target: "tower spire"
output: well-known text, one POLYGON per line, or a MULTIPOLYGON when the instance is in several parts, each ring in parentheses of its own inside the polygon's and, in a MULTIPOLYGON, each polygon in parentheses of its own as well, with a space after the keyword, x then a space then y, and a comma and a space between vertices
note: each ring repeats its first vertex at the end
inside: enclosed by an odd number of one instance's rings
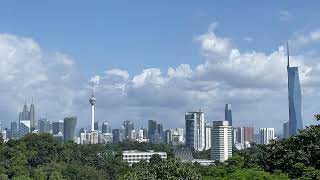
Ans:
POLYGON ((291 67, 290 66, 289 57, 289 42, 287 40, 287 68, 291 67))

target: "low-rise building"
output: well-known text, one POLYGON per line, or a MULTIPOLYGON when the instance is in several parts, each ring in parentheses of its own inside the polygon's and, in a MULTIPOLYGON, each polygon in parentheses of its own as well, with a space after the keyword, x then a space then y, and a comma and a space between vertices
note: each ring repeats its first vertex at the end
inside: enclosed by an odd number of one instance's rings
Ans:
POLYGON ((165 152, 156 152, 152 151, 144 152, 135 150, 131 150, 129 151, 123 151, 123 160, 129 163, 130 167, 133 163, 137 163, 143 160, 149 163, 152 156, 152 155, 157 154, 162 158, 160 159, 167 159, 167 153, 165 152))

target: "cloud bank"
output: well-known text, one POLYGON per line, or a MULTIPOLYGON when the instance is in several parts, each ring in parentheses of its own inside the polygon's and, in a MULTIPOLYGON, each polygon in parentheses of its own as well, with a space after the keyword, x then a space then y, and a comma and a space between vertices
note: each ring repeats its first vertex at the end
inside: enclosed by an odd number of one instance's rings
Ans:
MULTIPOLYGON (((125 69, 108 69, 89 78, 84 78, 77 70, 76 62, 71 56, 58 52, 49 52, 42 50, 39 44, 30 38, 25 38, 7 34, 0 34, 0 98, 1 102, 0 111, 5 122, 16 120, 26 97, 34 96, 38 114, 37 118, 44 116, 54 121, 69 115, 77 115, 79 119, 78 126, 89 127, 90 110, 88 101, 90 90, 90 81, 95 82, 95 91, 97 98, 97 118, 100 122, 109 121, 113 128, 118 128, 121 122, 125 120, 133 120, 138 126, 147 125, 147 119, 154 119, 164 123, 166 128, 177 127, 184 127, 184 113, 201 108, 205 110, 207 121, 220 120, 224 119, 224 103, 232 103, 234 120, 236 125, 251 125, 257 127, 276 127, 280 130, 283 122, 287 121, 288 117, 287 92, 286 57, 285 49, 281 44, 277 49, 270 53, 252 51, 248 52, 241 52, 229 38, 219 36, 214 32, 218 25, 214 24, 204 33, 194 37, 194 42, 199 45, 199 52, 203 58, 198 65, 193 67, 188 64, 182 64, 177 67, 171 67, 164 71, 158 68, 143 69, 140 74, 131 74, 125 69)), ((320 65, 314 55, 311 60, 306 54, 299 54, 291 57, 292 65, 299 66, 300 80, 302 85, 303 101, 302 113, 305 125, 313 123, 312 114, 317 112, 318 106, 317 99, 319 88, 320 65)), ((305 39, 309 41, 317 41, 317 35, 311 32, 305 39)), ((299 44, 299 40, 293 39, 292 43, 302 45, 305 41, 299 44)))

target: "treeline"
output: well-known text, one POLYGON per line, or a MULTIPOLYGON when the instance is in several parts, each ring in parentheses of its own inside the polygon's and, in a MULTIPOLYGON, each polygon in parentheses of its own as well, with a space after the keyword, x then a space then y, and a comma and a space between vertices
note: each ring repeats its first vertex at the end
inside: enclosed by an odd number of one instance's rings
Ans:
MULTIPOLYGON (((6 143, 0 142, 0 180, 11 179, 25 180, 32 179, 41 180, 80 179, 124 179, 122 180, 159 179, 290 179, 320 179, 320 126, 311 126, 298 135, 285 140, 275 141, 268 145, 256 145, 252 147, 238 152, 231 158, 223 163, 218 162, 214 165, 205 167, 198 164, 185 163, 173 158, 171 146, 165 145, 153 145, 146 143, 126 142, 104 145, 80 145, 70 142, 60 144, 49 134, 30 134, 18 140, 11 140, 6 143), (121 151, 126 150, 134 150, 132 149, 144 151, 151 150, 168 152, 169 157, 166 161, 157 156, 153 156, 150 163, 142 162, 135 164, 131 167, 126 163, 122 161, 121 151)), ((206 154, 193 153, 197 156, 205 158, 206 154)))

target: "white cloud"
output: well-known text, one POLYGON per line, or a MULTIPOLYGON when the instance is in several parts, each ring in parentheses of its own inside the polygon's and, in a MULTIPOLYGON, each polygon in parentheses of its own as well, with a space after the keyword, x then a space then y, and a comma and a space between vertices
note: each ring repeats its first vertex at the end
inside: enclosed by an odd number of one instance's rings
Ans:
POLYGON ((319 43, 320 41, 320 29, 316 29, 308 32, 304 32, 296 34, 290 42, 290 45, 294 47, 292 48, 298 48, 309 45, 310 44, 315 43, 319 43))
MULTIPOLYGON (((208 31, 195 37, 195 42, 199 44, 200 50, 204 61, 193 67, 187 64, 182 64, 176 67, 170 67, 166 72, 156 68, 143 69, 141 73, 130 75, 126 69, 111 69, 93 76, 90 80, 97 83, 95 91, 97 98, 97 120, 102 121, 108 120, 114 128, 118 127, 121 121, 128 119, 133 120, 138 123, 146 125, 148 119, 156 119, 164 123, 166 127, 184 127, 184 112, 204 108, 208 121, 224 119, 224 103, 232 103, 235 124, 255 125, 259 127, 281 127, 281 123, 288 119, 287 104, 286 54, 284 47, 280 45, 279 48, 270 53, 252 51, 242 52, 233 44, 229 38, 221 37, 214 31, 217 25, 213 24, 208 31)), ((45 53, 36 42, 29 38, 23 38, 11 35, 4 34, 0 36, 0 101, 8 102, 7 106, 0 106, 0 113, 11 114, 5 118, 14 120, 26 97, 34 96, 40 114, 48 117, 52 120, 60 119, 67 115, 78 114, 80 126, 89 126, 89 107, 88 100, 90 93, 89 79, 84 80, 77 70, 75 61, 69 56, 59 52, 45 53)), ((316 100, 315 95, 319 94, 320 70, 319 58, 306 61, 309 57, 303 53, 291 57, 292 65, 299 66, 300 78, 303 91, 303 115, 306 124, 310 123, 310 119, 315 108, 309 108, 316 100)), ((317 31, 313 31, 307 37, 315 40, 318 38, 317 31)))
POLYGON ((74 100, 81 94, 81 88, 79 91, 79 84, 77 84, 81 78, 75 69, 73 60, 68 56, 58 52, 50 53, 46 53, 40 48, 39 44, 30 38, 25 38, 7 34, 0 34, 0 102, 6 102, 5 106, 0 106, 0 111, 4 119, 0 119, 0 121, 5 120, 5 123, 9 123, 9 121, 15 121, 18 117, 18 113, 21 109, 25 100, 31 101, 31 97, 34 97, 34 101, 36 104, 38 118, 41 116, 46 116, 53 119, 60 119, 67 115, 75 114, 74 108, 75 108, 74 100))
MULTIPOLYGON (((224 119, 223 110, 224 103, 233 103, 234 115, 236 124, 256 125, 258 127, 276 127, 281 128, 282 122, 287 121, 287 92, 286 57, 285 47, 281 46, 272 53, 257 52, 253 51, 249 52, 242 52, 233 46, 228 38, 219 37, 215 32, 215 28, 210 27, 207 32, 196 37, 196 41, 200 46, 200 50, 204 58, 204 62, 192 68, 187 64, 183 64, 175 68, 170 67, 166 73, 162 73, 159 69, 155 68, 151 69, 145 69, 139 74, 135 75, 122 85, 125 86, 124 93, 118 93, 115 99, 112 99, 112 106, 120 106, 125 109, 134 109, 128 114, 135 114, 129 117, 133 120, 138 121, 142 119, 155 118, 170 126, 184 126, 183 114, 188 111, 200 108, 206 109, 208 121, 224 119)), ((303 89, 303 95, 306 96, 319 88, 313 84, 320 78, 320 67, 319 63, 314 64, 315 61, 311 61, 307 64, 303 55, 291 56, 291 64, 299 66, 300 78, 303 89)), ((106 102, 109 96, 105 96, 106 91, 101 91, 101 98, 106 102)), ((304 111, 304 116, 305 120, 312 116, 309 111, 304 111)), ((121 118, 115 116, 111 117, 120 120, 126 116, 121 114, 121 118)), ((308 119, 304 124, 311 124, 308 119)), ((102 108, 110 108, 108 105, 102 108)))

